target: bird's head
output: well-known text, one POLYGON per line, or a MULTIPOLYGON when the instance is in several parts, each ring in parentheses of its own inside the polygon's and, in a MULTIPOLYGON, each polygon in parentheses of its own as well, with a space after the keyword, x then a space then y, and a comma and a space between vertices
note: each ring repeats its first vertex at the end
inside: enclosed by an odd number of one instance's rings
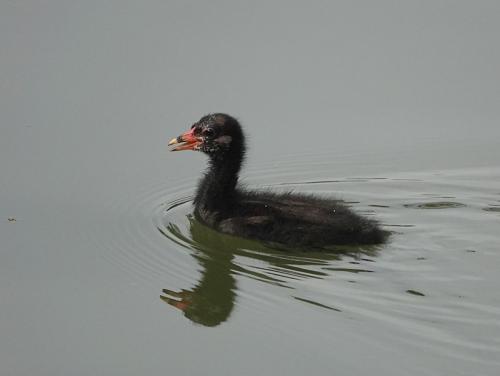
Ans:
POLYGON ((171 140, 168 145, 173 147, 171 151, 193 150, 202 152, 212 157, 237 153, 243 155, 244 151, 244 136, 240 125, 236 119, 226 114, 218 113, 205 115, 197 122, 192 125, 190 130, 171 140))

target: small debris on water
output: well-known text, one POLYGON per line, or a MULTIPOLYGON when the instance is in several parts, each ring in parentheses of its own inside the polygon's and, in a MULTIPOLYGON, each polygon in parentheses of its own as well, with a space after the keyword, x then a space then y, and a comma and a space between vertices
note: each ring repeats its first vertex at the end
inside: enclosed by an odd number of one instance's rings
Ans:
POLYGON ((16 222, 16 218, 12 217, 9 217, 8 220, 10 222, 16 222))

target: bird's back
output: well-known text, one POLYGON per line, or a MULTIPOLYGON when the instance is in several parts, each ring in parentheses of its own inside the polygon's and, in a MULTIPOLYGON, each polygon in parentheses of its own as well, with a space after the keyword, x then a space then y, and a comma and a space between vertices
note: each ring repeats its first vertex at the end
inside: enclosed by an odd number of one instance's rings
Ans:
POLYGON ((220 231, 234 235, 278 243, 293 247, 323 247, 329 245, 354 244, 375 244, 383 242, 387 236, 387 232, 380 229, 376 221, 359 216, 339 200, 328 199, 302 194, 287 193, 283 194, 268 192, 249 192, 239 192, 232 212, 221 216, 217 222, 212 224, 220 231))

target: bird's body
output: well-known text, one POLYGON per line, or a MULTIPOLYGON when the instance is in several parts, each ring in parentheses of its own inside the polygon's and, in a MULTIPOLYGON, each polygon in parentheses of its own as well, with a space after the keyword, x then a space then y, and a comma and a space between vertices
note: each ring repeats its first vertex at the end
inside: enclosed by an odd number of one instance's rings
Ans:
POLYGON ((388 233, 380 228, 376 221, 358 215, 339 200, 289 192, 282 194, 270 191, 250 191, 237 186, 238 176, 245 152, 244 135, 238 122, 228 115, 222 114, 206 115, 198 122, 194 124, 190 131, 172 140, 169 144, 180 144, 173 150, 200 150, 209 156, 209 168, 199 184, 194 202, 196 218, 201 222, 223 233, 301 248, 319 248, 330 245, 357 244, 381 244, 387 237, 388 233))

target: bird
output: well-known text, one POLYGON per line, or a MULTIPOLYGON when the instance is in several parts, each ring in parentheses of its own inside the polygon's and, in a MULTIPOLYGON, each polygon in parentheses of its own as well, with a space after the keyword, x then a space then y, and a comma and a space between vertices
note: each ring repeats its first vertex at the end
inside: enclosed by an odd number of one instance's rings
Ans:
POLYGON ((245 158, 246 148, 245 135, 241 125, 235 117, 224 113, 213 113, 204 116, 192 125, 190 129, 168 143, 172 151, 194 150, 208 155, 208 167, 198 184, 194 198, 194 216, 197 220, 221 233, 304 250, 315 250, 337 245, 371 245, 384 243, 390 233, 382 229, 378 221, 359 215, 339 199, 308 194, 291 192, 280 193, 268 189, 258 190, 248 189, 238 184, 240 170, 245 158))

